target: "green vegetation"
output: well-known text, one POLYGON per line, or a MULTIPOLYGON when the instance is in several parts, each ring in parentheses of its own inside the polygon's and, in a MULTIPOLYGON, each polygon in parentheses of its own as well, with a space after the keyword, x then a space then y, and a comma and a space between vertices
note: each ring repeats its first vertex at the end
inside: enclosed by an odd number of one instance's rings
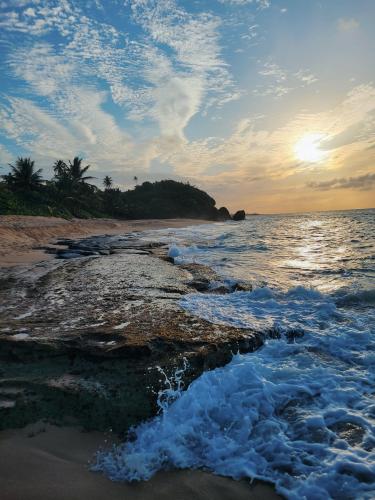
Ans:
POLYGON ((215 200, 203 191, 189 184, 168 180, 138 184, 138 178, 134 175, 135 188, 127 191, 122 191, 118 188, 114 188, 112 178, 107 175, 103 180, 103 190, 90 183, 94 177, 86 175, 90 165, 82 166, 82 158, 76 157, 71 161, 57 160, 53 166, 54 176, 51 180, 43 180, 41 169, 36 170, 34 163, 30 158, 19 158, 8 174, 1 176, 0 187, 0 214, 34 215, 87 218, 98 217, 110 217, 127 219, 189 217, 194 218, 206 218, 214 220, 223 218, 223 210, 215 208, 215 200))

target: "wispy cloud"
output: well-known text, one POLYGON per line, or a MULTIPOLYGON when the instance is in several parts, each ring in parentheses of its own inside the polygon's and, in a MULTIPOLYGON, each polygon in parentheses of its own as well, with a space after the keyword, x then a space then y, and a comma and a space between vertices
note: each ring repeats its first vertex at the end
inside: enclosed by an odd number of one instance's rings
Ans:
POLYGON ((354 18, 340 18, 337 22, 337 27, 340 32, 351 32, 355 31, 359 28, 360 24, 359 21, 354 18))
POLYGON ((233 5, 234 6, 242 6, 246 5, 253 4, 257 5, 260 9, 264 9, 269 8, 271 4, 271 0, 219 0, 220 3, 233 5))
MULTIPOLYGON (((17 5, 21 10, 6 12, 3 16, 3 27, 10 31, 24 31, 33 36, 40 35, 46 31, 57 31, 67 41, 57 46, 39 40, 11 52, 8 63, 13 75, 26 83, 34 94, 46 98, 50 103, 48 116, 70 121, 66 125, 66 131, 79 130, 87 152, 94 144, 101 145, 104 150, 129 142, 110 116, 102 110, 108 95, 102 90, 98 91, 101 81, 106 81, 112 100, 126 112, 129 120, 153 120, 158 124, 161 137, 170 137, 167 141, 169 147, 178 147, 179 142, 184 140, 184 130, 192 117, 199 112, 204 112, 208 106, 220 106, 239 96, 225 62, 222 58, 219 37, 220 19, 209 13, 190 14, 173 0, 133 0, 129 5, 132 19, 140 28, 137 39, 130 40, 126 33, 106 23, 100 23, 84 14, 77 4, 69 1, 41 0, 31 7, 26 3, 17 5)), ((20 142, 26 139, 22 129, 13 127, 13 138, 18 130, 20 142)), ((3 130, 8 132, 12 128, 9 120, 4 120, 3 130)), ((39 104, 29 102, 29 107, 35 114, 39 104)), ((8 104, 14 109, 15 100, 8 104)), ((156 151, 153 145, 147 151, 156 151)), ((161 139, 158 144, 167 143, 161 139)))
POLYGON ((375 173, 370 173, 363 175, 354 177, 342 178, 336 178, 331 180, 318 182, 312 181, 307 183, 307 187, 319 190, 347 189, 366 190, 371 190, 375 185, 375 173))
MULTIPOLYGON (((177 173, 182 174, 188 172, 192 175, 204 178, 206 171, 210 171, 214 165, 230 165, 231 169, 226 172, 218 173, 216 177, 218 182, 225 182, 227 186, 238 181, 243 182, 247 179, 258 177, 270 180, 291 178, 296 175, 313 174, 314 165, 309 170, 296 159, 294 152, 294 146, 303 136, 317 131, 332 141, 347 130, 365 128, 368 133, 355 136, 337 149, 329 151, 323 164, 315 167, 326 172, 352 168, 353 162, 358 163, 361 156, 374 141, 375 123, 370 127, 372 114, 375 109, 375 88, 370 85, 361 85, 351 90, 343 101, 325 112, 315 113, 301 113, 278 128, 261 128, 262 116, 244 119, 238 123, 233 133, 223 139, 211 138, 186 144, 177 152, 166 152, 164 160, 174 165, 177 173)), ((367 165, 364 170, 369 170, 373 165, 367 165)))
POLYGON ((295 72, 289 71, 272 61, 266 61, 258 72, 260 76, 272 82, 265 85, 259 85, 253 90, 253 94, 258 96, 279 98, 289 93, 297 88, 302 88, 316 83, 318 79, 309 69, 300 69, 295 72))

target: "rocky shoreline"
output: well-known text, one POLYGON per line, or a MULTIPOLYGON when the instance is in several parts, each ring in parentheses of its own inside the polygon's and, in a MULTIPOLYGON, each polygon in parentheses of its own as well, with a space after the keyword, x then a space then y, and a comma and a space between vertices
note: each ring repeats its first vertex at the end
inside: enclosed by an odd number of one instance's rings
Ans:
POLYGON ((201 265, 176 266, 167 257, 167 247, 129 234, 122 236, 97 236, 76 240, 62 240, 46 247, 45 251, 55 254, 55 259, 24 267, 0 269, 0 360, 0 428, 20 427, 41 419, 57 424, 79 424, 86 429, 109 430, 123 434, 133 425, 157 413, 157 393, 165 387, 164 377, 160 373, 161 368, 169 377, 187 362, 184 383, 188 384, 205 370, 224 365, 231 359, 232 353, 253 351, 262 345, 262 336, 257 332, 209 323, 186 313, 177 303, 182 296, 197 290, 203 293, 227 293, 231 291, 222 287, 211 289, 209 284, 218 278, 212 270, 201 265))

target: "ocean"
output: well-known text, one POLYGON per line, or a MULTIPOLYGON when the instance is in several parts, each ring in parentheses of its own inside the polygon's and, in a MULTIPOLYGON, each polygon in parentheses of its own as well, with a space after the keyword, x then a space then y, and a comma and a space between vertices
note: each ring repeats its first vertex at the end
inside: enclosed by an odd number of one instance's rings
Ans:
POLYGON ((243 355, 234 352, 232 361, 224 367, 206 372, 182 391, 183 368, 176 373, 159 397, 161 411, 159 415, 135 428, 132 439, 110 452, 99 453, 96 468, 115 480, 147 480, 160 469, 181 468, 205 469, 217 474, 234 478, 260 479, 274 483, 277 491, 289 499, 369 499, 375 497, 375 310, 375 209, 350 211, 248 216, 244 222, 228 222, 149 232, 144 237, 169 243, 169 253, 176 264, 196 262, 212 266, 221 277, 220 282, 211 283, 212 288, 223 285, 235 290, 236 283, 252 284, 252 290, 220 294, 194 293, 184 296, 180 302, 181 307, 193 314, 214 323, 254 329, 265 334, 265 345, 256 352, 243 355))

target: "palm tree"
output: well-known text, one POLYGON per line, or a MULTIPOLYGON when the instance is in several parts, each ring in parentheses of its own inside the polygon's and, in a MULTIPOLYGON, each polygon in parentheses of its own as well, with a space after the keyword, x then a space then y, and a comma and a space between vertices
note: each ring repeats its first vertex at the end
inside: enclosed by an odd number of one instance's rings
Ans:
POLYGON ((7 174, 2 176, 2 177, 8 185, 10 187, 17 189, 26 191, 30 191, 35 190, 41 187, 43 180, 41 175, 42 169, 34 170, 34 162, 29 158, 25 158, 19 157, 16 162, 16 166, 9 164, 11 172, 7 174))
POLYGON ((62 160, 58 160, 54 163, 53 168, 56 177, 61 178, 66 175, 67 175, 68 171, 68 167, 66 163, 62 160))
POLYGON ((85 167, 81 167, 81 164, 83 159, 75 156, 72 163, 69 159, 69 163, 68 172, 70 177, 74 183, 85 183, 85 181, 90 180, 95 178, 91 176, 84 176, 85 172, 90 168, 90 165, 86 165, 85 167))
POLYGON ((103 180, 103 184, 105 188, 106 189, 110 189, 112 187, 113 183, 113 181, 111 177, 107 175, 106 175, 103 180))

